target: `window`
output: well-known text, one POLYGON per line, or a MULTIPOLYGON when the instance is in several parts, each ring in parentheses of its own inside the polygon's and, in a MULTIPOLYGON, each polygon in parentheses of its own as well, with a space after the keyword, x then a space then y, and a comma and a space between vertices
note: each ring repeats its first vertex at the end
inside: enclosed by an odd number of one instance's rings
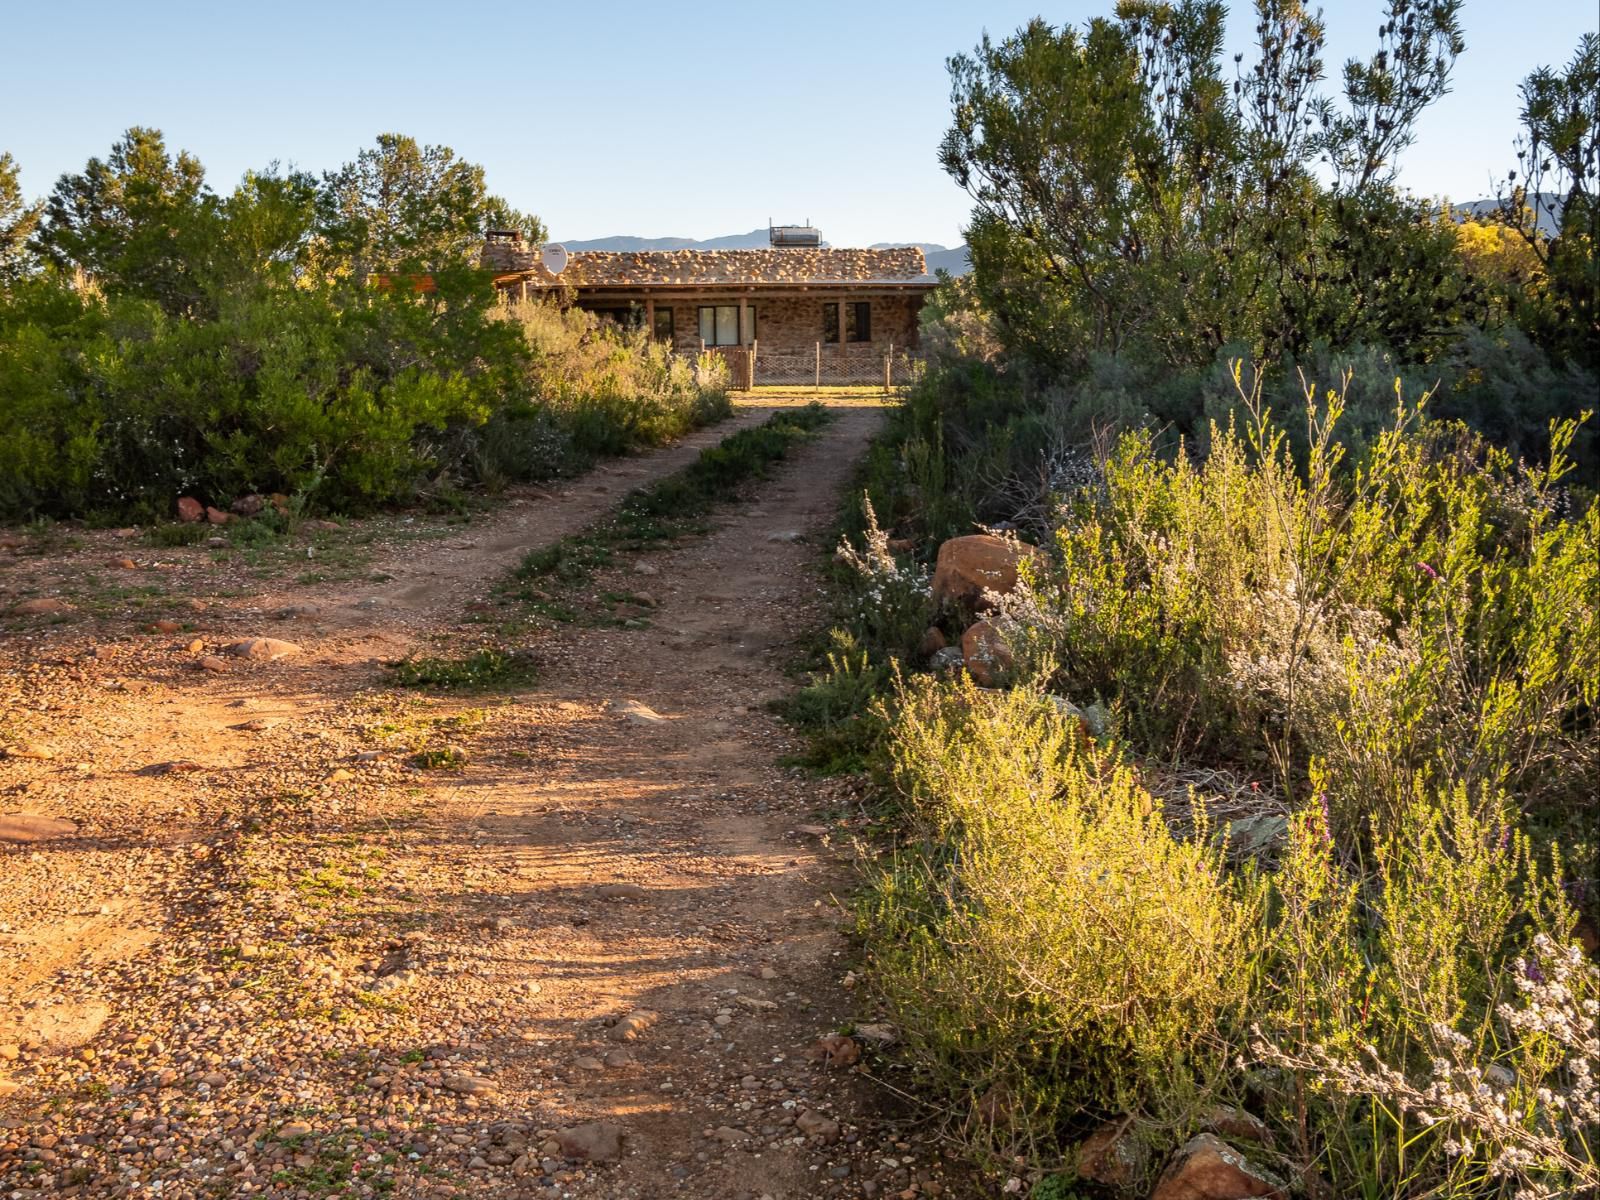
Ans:
POLYGON ((838 342, 840 333, 839 322, 839 303, 827 302, 822 305, 822 340, 826 343, 833 344, 838 342))
POLYGON ((846 337, 849 342, 871 342, 870 302, 855 302, 846 305, 846 337))
POLYGON ((699 306, 699 337, 709 346, 738 345, 739 339, 738 306, 734 305, 699 306))
POLYGON ((659 340, 670 342, 674 339, 674 311, 670 305, 659 305, 654 308, 653 319, 653 336, 659 340))

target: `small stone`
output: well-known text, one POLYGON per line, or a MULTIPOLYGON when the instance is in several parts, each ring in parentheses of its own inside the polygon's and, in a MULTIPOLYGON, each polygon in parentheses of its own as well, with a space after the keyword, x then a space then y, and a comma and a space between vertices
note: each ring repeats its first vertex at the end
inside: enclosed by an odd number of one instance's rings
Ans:
POLYGON ((298 655, 302 652, 300 647, 293 643, 269 637, 254 637, 230 644, 224 649, 227 654, 257 661, 275 661, 282 658, 298 655))
POLYGON ((42 743, 22 743, 5 748, 4 757, 11 758, 47 761, 55 758, 55 751, 50 747, 42 743))
POLYGON ((649 894, 648 890, 639 885, 631 883, 614 883, 600 886, 596 890, 596 894, 600 899, 613 900, 643 900, 648 898, 649 894))
POLYGON ((277 1135, 281 1140, 286 1140, 308 1136, 312 1133, 312 1128, 308 1123, 300 1121, 292 1121, 284 1124, 277 1130, 277 1135))
POLYGON ((651 725, 663 723, 668 719, 640 702, 633 700, 625 700, 612 704, 615 711, 634 724, 651 725))
POLYGON ((577 1057, 574 1061, 574 1066, 580 1070, 595 1072, 603 1070, 605 1064, 599 1059, 593 1056, 586 1055, 577 1057))
POLYGON ((475 1096, 492 1094, 496 1089, 495 1083, 486 1077, 464 1074, 452 1074, 444 1077, 440 1084, 445 1089, 458 1094, 475 1096))
POLYGON ((849 1036, 835 1033, 825 1036, 812 1045, 807 1051, 807 1057, 827 1067, 849 1067, 860 1060, 860 1048, 858 1043, 849 1036))
POLYGON ((44 597, 24 601, 14 606, 11 611, 15 615, 44 615, 57 614, 75 611, 75 606, 64 599, 52 597, 44 597))
POLYGON ((787 530, 785 531, 776 531, 768 535, 766 540, 770 543, 781 544, 788 544, 797 543, 803 540, 804 536, 800 531, 787 530))
POLYGON ((841 1129, 839 1123, 813 1110, 805 1110, 798 1115, 795 1124, 798 1129, 809 1137, 816 1137, 826 1144, 831 1144, 839 1139, 841 1129))
POLYGON ((203 640, 199 639, 193 639, 187 644, 186 649, 190 654, 199 654, 204 650, 205 646, 203 640))
POLYGON ((728 1126, 723 1126, 714 1130, 711 1135, 714 1139, 731 1145, 745 1140, 750 1136, 746 1131, 728 1126))
POLYGON ((228 668, 225 660, 218 656, 210 655, 199 659, 197 663, 198 668, 213 673, 221 673, 226 672, 228 668))
POLYGON ((223 526, 234 520, 233 514, 210 506, 206 508, 206 520, 213 526, 223 526))
POLYGON ((176 509, 178 518, 181 522, 188 523, 199 522, 206 514, 206 509, 198 500, 186 496, 176 499, 176 509))
POLYGON ((181 631, 182 623, 168 619, 162 619, 152 622, 148 628, 152 632, 166 634, 173 634, 181 631))
POLYGON ((131 558, 124 557, 107 560, 107 565, 117 569, 130 570, 134 570, 138 569, 138 564, 131 558))
POLYGON ((621 1068, 632 1064, 634 1060, 632 1055, 627 1049, 617 1048, 608 1052, 604 1057, 605 1065, 612 1068, 621 1068))
POLYGON ((860 1037, 886 1045, 894 1043, 898 1038, 898 1031, 894 1025, 882 1022, 859 1024, 855 1026, 855 1033, 860 1037))
POLYGON ((622 1018, 610 1031, 610 1038, 619 1041, 634 1041, 658 1019, 658 1014, 648 1010, 635 1010, 622 1018))
POLYGON ((614 1161, 621 1157, 623 1130, 621 1126, 607 1122, 592 1122, 557 1131, 554 1136, 563 1157, 584 1161, 603 1162, 614 1161))
POLYGON ((72 820, 25 813, 0 814, 0 842, 27 843, 51 840, 71 836, 77 832, 78 826, 72 820))

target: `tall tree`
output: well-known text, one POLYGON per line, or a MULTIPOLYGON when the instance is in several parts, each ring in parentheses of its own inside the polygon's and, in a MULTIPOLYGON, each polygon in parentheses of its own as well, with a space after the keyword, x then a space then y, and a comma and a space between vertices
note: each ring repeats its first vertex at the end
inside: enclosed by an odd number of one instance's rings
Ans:
POLYGON ((16 161, 9 152, 0 152, 0 287, 7 286, 28 271, 32 257, 27 245, 37 225, 43 208, 42 203, 27 204, 23 200, 16 161))
POLYGON ((388 132, 379 136, 375 146, 361 151, 355 161, 325 175, 319 202, 321 232, 330 253, 346 261, 358 279, 375 272, 399 270, 435 270, 470 260, 478 253, 485 228, 504 224, 543 236, 537 219, 520 214, 486 191, 483 168, 461 159, 447 146, 420 146, 413 138, 388 132))
POLYGON ((1544 65, 1521 83, 1523 132, 1517 145, 1518 168, 1511 170, 1500 192, 1501 217, 1519 233, 1541 261, 1550 287, 1528 316, 1540 341, 1589 367, 1600 367, 1600 204, 1600 34, 1583 34, 1570 62, 1560 71, 1544 65), (1546 237, 1541 220, 1557 219, 1556 236, 1546 237))
POLYGON ((206 227, 215 217, 215 201, 206 187, 201 163, 187 152, 168 153, 160 130, 134 126, 114 145, 106 159, 91 158, 83 173, 62 175, 48 199, 33 243, 42 256, 59 270, 82 270, 110 290, 148 297, 172 313, 188 312, 201 298, 200 286, 191 268, 195 239, 210 236, 206 227))

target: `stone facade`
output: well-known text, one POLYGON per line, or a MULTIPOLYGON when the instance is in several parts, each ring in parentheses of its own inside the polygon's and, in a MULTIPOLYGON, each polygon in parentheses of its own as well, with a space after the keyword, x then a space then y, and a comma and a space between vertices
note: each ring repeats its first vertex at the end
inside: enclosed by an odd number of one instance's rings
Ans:
MULTIPOLYGON (((854 303, 858 299, 870 305, 870 338, 864 342, 822 343, 823 357, 853 354, 881 356, 889 344, 904 350, 916 344, 917 321, 923 298, 894 295, 865 297, 831 296, 757 296, 748 297, 733 295, 722 298, 711 296, 682 300, 653 297, 652 313, 668 307, 672 310, 673 348, 683 354, 700 350, 699 307, 722 304, 747 305, 755 312, 754 337, 759 350, 788 353, 813 352, 824 339, 824 304, 854 303)), ((747 344, 749 339, 741 329, 741 341, 747 344)), ((634 302, 643 307, 645 300, 642 296, 634 302)))

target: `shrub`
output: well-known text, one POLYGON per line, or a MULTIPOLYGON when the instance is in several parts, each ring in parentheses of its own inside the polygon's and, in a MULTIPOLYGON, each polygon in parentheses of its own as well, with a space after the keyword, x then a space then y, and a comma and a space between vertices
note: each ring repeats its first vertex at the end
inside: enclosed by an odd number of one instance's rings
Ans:
POLYGON ((889 741, 895 794, 907 810, 915 845, 882 870, 861 914, 875 982, 903 1029, 911 1058, 927 1079, 960 1096, 993 1146, 1033 1137, 1055 1142, 1097 1115, 1132 1111, 1182 1125, 1193 1120, 1227 1062, 1225 1030, 1241 1020, 1249 991, 1251 930, 1258 913, 1254 896, 1223 878, 1219 854, 1201 841, 1179 843, 1166 828, 1159 803, 1137 784, 1133 770, 1096 754, 1055 706, 1029 692, 988 695, 967 684, 947 691, 921 681, 902 694, 889 741))

